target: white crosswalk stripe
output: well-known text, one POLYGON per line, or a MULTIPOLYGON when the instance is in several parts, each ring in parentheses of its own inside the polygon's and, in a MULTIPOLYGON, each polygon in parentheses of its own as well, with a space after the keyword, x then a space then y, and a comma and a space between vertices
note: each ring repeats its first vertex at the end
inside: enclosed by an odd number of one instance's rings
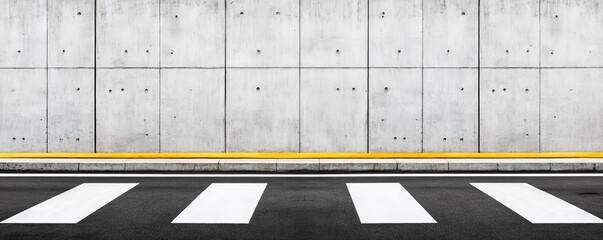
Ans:
POLYGON ((84 183, 52 198, 28 209, 20 213, 1 222, 2 223, 47 224, 75 224, 137 185, 137 183, 84 183))
POLYGON ((567 223, 603 223, 601 219, 577 207, 554 196, 530 185, 526 183, 472 183, 472 185, 517 213, 532 223, 538 224, 567 223))
POLYGON ((266 183, 213 183, 204 191, 171 222, 174 223, 188 223, 211 224, 248 224, 254 212, 267 185, 266 183))
POLYGON ((432 217, 412 196, 404 187, 398 183, 346 183, 361 223, 366 224, 393 223, 437 223, 432 217))
MULTIPOLYGON (((267 186, 267 183, 212 183, 183 210, 171 223, 177 224, 249 224, 267 186)), ((1 222, 3 224, 73 224, 77 223, 139 184, 137 183, 84 183, 21 212, 1 222)), ((550 194, 526 183, 472 183, 470 184, 534 224, 548 224, 603 223, 600 218, 550 194)), ((347 188, 361 224, 422 224, 437 223, 427 211, 400 183, 346 183, 347 188)))

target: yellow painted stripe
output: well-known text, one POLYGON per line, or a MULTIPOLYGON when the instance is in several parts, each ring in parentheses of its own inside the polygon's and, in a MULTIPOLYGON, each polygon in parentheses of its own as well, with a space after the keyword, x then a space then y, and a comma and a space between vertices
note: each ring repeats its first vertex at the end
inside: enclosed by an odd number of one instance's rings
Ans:
POLYGON ((118 158, 125 159, 169 159, 173 158, 192 159, 295 159, 367 159, 390 158, 414 158, 419 159, 442 158, 506 158, 510 159, 517 158, 603 158, 603 152, 557 152, 535 153, 449 153, 435 152, 433 153, 0 153, 0 158, 57 158, 110 159, 114 159, 118 158))

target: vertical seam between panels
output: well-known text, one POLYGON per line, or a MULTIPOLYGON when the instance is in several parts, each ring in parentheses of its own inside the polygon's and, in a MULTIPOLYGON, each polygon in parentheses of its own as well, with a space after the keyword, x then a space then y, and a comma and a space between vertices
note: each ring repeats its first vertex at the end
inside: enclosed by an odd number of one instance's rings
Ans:
POLYGON ((478 0, 477 13, 477 36, 477 65, 477 101, 478 99, 477 106, 477 153, 481 152, 481 83, 481 44, 481 20, 480 22, 481 16, 481 0, 478 0))
POLYGON ((158 95, 159 93, 158 100, 158 110, 159 114, 158 119, 158 152, 161 152, 161 119, 161 110, 162 94, 161 96, 162 90, 162 83, 161 78, 162 68, 161 70, 162 64, 162 53, 161 48, 162 48, 161 19, 161 0, 158 0, 159 11, 158 12, 159 43, 158 46, 159 56, 158 83, 159 81, 158 88, 158 95))
POLYGON ((367 69, 366 78, 367 76, 366 83, 366 138, 366 151, 370 153, 370 9, 370 2, 373 0, 367 0, 367 52, 366 50, 367 58, 367 69))
POLYGON ((228 1, 224 0, 224 54, 224 91, 224 117, 223 121, 224 125, 224 148, 223 152, 227 152, 227 115, 226 117, 227 111, 227 105, 226 107, 227 101, 227 9, 228 1))
POLYGON ((94 99, 94 110, 93 108, 94 116, 94 152, 97 152, 97 0, 95 0, 94 3, 94 57, 94 71, 93 73, 94 77, 93 81, 94 87, 93 85, 94 99))
POLYGON ((301 126, 302 122, 301 113, 301 1, 303 0, 298 0, 298 152, 302 152, 301 143, 301 126))
POLYGON ((424 152, 424 99, 424 91, 425 93, 424 86, 424 48, 425 50, 424 43, 424 14, 425 16, 424 9, 424 0, 422 0, 421 3, 421 20, 422 18, 421 25, 421 50, 422 48, 421 55, 421 152, 424 152))
POLYGON ((538 102, 538 152, 541 152, 542 144, 541 142, 542 116, 541 110, 542 106, 542 67, 541 59, 542 55, 542 39, 541 34, 542 36, 541 15, 541 6, 542 0, 538 0, 538 8, 539 24, 538 29, 539 34, 538 59, 539 59, 538 72, 539 93, 538 102))
POLYGON ((46 2, 46 152, 50 152, 49 145, 49 59, 48 55, 49 49, 49 5, 48 0, 46 2))

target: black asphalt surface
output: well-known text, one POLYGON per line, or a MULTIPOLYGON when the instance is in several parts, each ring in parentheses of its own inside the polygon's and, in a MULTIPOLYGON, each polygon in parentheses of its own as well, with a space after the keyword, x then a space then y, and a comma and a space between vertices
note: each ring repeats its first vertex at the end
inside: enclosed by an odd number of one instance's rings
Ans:
POLYGON ((305 178, 301 177, 273 178, 269 177, 255 178, 238 177, 234 178, 146 178, 130 177, 92 178, 0 177, 0 221, 5 219, 83 183, 138 183, 140 184, 76 224, 0 224, 0 239, 603 239, 603 224, 533 224, 469 184, 480 182, 524 182, 532 185, 603 219, 603 177, 362 177, 305 178), (212 183, 269 183, 249 224, 171 224, 172 220, 206 188, 212 183), (394 182, 401 183, 438 223, 432 224, 361 224, 346 185, 353 182, 363 183, 394 182))

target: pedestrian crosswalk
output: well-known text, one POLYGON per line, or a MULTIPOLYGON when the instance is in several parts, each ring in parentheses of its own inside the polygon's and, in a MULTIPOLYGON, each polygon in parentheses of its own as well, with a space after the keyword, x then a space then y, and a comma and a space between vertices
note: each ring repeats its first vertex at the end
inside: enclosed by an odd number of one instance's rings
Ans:
POLYGON ((3 221, 2 223, 28 223, 32 224, 36 223, 59 224, 72 224, 77 223, 86 217, 110 202, 137 185, 129 183, 85 183, 28 209, 10 218, 3 221))
MULTIPOLYGON (((0 222, 4 224, 76 224, 111 202, 136 187, 139 183, 84 183, 36 205, 0 222)), ((268 185, 267 183, 212 183, 172 220, 171 224, 249 224, 268 185)), ((474 187, 533 224, 603 224, 602 219, 559 198, 526 183, 470 183, 474 187)), ((361 224, 436 224, 436 219, 399 183, 386 183, 347 183, 346 186, 357 215, 361 224)))
POLYGON ((179 215, 171 223, 189 223, 222 224, 248 224, 252 217, 254 211, 265 189, 267 184, 263 183, 213 183, 204 191, 179 215))
POLYGON ((603 223, 603 221, 595 216, 575 206, 556 197, 530 185, 525 183, 472 183, 472 185, 501 203, 526 219, 532 223, 546 224, 559 223, 603 223))
POLYGON ((394 223, 436 223, 429 213, 415 200, 410 193, 403 188, 399 183, 348 183, 347 185, 355 207, 362 224, 394 223))

